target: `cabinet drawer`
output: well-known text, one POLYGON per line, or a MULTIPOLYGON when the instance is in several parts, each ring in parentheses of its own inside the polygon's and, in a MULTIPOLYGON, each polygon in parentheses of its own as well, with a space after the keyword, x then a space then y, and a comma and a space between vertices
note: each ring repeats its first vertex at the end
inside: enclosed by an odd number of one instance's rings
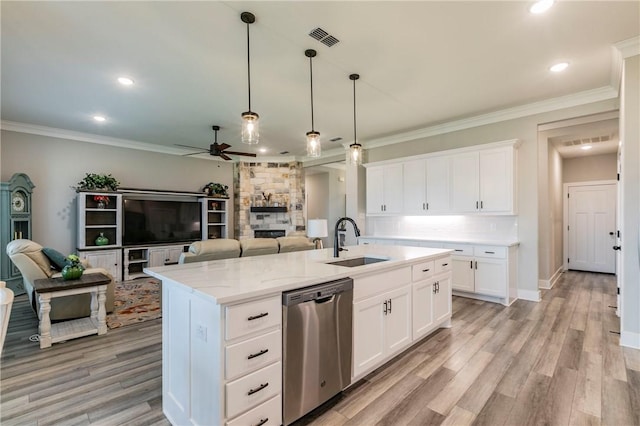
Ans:
POLYGON ((265 402, 244 414, 226 423, 227 426, 276 426, 281 425, 282 421, 281 415, 282 411, 281 396, 279 395, 265 402))
POLYGON ((506 257, 507 251, 506 247, 486 246, 474 246, 474 256, 479 257, 496 258, 505 259, 506 257))
POLYGON ((281 363, 278 362, 269 366, 236 380, 226 384, 226 412, 227 418, 231 418, 246 410, 251 408, 281 393, 281 388, 282 374, 281 363))
POLYGON ((282 311, 280 295, 269 298, 226 307, 225 324, 225 332, 226 340, 230 340, 253 332, 281 324, 282 311))
POLYGON ((435 273, 435 266, 434 261, 425 262, 415 265, 413 265, 412 270, 412 280, 415 282, 422 280, 431 276, 435 273))
POLYGON ((231 379, 252 370, 263 366, 280 359, 282 346, 281 331, 277 330, 265 335, 256 337, 233 345, 228 346, 225 350, 225 378, 231 379))
POLYGON ((450 271, 452 268, 452 258, 448 256, 441 258, 435 259, 434 264, 435 262, 435 273, 437 274, 450 271))
POLYGON ((452 254, 453 256, 459 255, 468 256, 472 256, 475 248, 471 245, 452 243, 444 243, 442 248, 455 250, 452 254))
POLYGON ((377 273, 377 274, 364 277, 359 277, 354 279, 354 301, 361 300, 365 298, 391 290, 398 288, 411 282, 411 269, 408 265, 407 267, 399 268, 394 270, 377 273))

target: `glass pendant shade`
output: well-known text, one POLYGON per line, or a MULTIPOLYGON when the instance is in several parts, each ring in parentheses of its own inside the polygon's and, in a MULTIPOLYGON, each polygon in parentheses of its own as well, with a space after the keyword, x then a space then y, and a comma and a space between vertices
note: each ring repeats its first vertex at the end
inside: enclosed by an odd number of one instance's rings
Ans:
POLYGON ((353 165, 361 165, 362 163, 362 145, 358 143, 355 143, 350 145, 349 150, 350 150, 349 154, 350 162, 353 165))
POLYGON ((242 142, 246 144, 258 144, 259 140, 259 114, 250 111, 242 113, 242 142))
POLYGON ((312 157, 321 157, 321 150, 320 133, 315 131, 311 131, 306 133, 306 138, 307 156, 312 157))

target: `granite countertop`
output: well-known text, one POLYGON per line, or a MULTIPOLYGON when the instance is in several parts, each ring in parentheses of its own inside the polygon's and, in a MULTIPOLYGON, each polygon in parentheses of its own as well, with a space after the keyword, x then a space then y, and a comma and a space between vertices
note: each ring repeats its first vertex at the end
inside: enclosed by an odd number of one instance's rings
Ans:
POLYGON ((400 235, 390 236, 363 235, 359 238, 367 238, 383 240, 391 239, 394 240, 423 241, 427 241, 447 243, 460 243, 480 245, 502 246, 509 247, 518 245, 521 243, 516 240, 504 240, 494 239, 496 240, 477 238, 462 238, 440 237, 426 237, 404 236, 400 235))
POLYGON ((333 258, 333 249, 314 250, 192 263, 149 268, 145 268, 144 272, 167 283, 174 284, 206 296, 215 303, 222 304, 237 302, 251 298, 287 291, 346 277, 354 278, 360 275, 366 275, 448 254, 452 250, 400 246, 367 245, 346 247, 348 251, 340 252, 340 259, 333 258), (347 267, 327 264, 327 262, 365 256, 388 258, 390 260, 356 267, 347 267))

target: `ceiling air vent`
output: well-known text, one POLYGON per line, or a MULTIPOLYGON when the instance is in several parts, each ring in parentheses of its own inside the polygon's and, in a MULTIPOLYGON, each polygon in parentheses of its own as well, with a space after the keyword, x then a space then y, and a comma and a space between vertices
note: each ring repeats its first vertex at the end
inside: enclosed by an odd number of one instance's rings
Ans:
POLYGON ((337 38, 331 35, 323 29, 318 27, 312 30, 309 34, 311 37, 319 41, 329 47, 330 47, 338 43, 339 41, 337 38))
POLYGON ((335 137, 328 140, 331 142, 335 142, 339 141, 343 139, 342 137, 335 137))

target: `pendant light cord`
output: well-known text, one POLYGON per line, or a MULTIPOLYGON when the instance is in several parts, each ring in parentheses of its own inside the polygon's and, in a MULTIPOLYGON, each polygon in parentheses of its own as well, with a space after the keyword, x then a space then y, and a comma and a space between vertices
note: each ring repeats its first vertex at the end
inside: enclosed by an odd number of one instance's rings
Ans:
POLYGON ((250 62, 250 44, 249 23, 246 24, 247 28, 247 53, 248 75, 248 90, 249 112, 251 112, 251 83, 250 62))
POLYGON ((354 78, 353 83, 353 95, 354 103, 353 107, 354 125, 354 144, 358 144, 357 139, 356 127, 357 129, 356 122, 356 81, 354 78))
POLYGON ((310 64, 310 76, 311 106, 311 114, 312 128, 312 132, 314 132, 314 107, 313 86, 313 72, 312 61, 312 57, 309 58, 310 64))

